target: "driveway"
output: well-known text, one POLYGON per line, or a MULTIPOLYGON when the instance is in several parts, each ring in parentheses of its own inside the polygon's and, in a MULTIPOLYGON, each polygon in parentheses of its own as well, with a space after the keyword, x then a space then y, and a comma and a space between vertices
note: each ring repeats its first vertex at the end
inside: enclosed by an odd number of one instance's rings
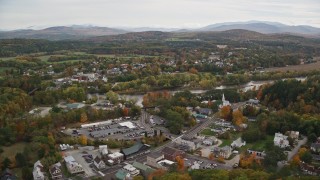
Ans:
POLYGON ((302 145, 306 144, 307 140, 307 137, 303 137, 303 139, 299 141, 297 145, 293 150, 288 153, 288 157, 287 160, 290 161, 293 157, 294 155, 298 153, 299 150, 302 145))

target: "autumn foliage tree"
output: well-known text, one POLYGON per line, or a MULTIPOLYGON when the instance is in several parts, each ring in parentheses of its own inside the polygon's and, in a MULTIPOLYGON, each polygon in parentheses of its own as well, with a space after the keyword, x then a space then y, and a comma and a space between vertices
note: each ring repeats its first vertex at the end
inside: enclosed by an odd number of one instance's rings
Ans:
POLYGON ((79 142, 80 144, 85 146, 86 144, 87 146, 88 141, 86 136, 85 135, 81 135, 79 138, 79 142))
POLYGON ((212 153, 209 154, 209 159, 212 160, 214 160, 214 154, 212 153))
POLYGON ((123 116, 128 116, 129 114, 129 109, 125 107, 125 109, 124 107, 122 114, 123 112, 123 116))
POLYGON ((184 169, 184 159, 182 157, 178 156, 176 157, 177 165, 177 170, 179 171, 183 171, 184 169))
POLYGON ((149 175, 147 179, 149 180, 153 180, 155 176, 156 177, 160 177, 163 176, 166 172, 166 171, 162 169, 159 169, 150 174, 149 175))
POLYGON ((230 106, 223 106, 220 111, 220 117, 226 120, 231 120, 232 118, 232 110, 230 106))
POLYGON ((232 120, 233 124, 237 125, 238 126, 243 123, 244 123, 245 119, 245 118, 242 113, 241 111, 237 110, 233 112, 232 115, 233 119, 232 120))
POLYGON ((88 120, 87 114, 85 112, 81 114, 80 118, 80 122, 83 123, 87 122, 88 120))

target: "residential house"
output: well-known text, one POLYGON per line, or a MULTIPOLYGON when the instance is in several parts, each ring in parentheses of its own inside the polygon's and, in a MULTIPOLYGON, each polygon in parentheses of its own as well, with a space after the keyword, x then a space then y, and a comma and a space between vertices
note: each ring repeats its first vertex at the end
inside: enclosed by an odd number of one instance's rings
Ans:
POLYGON ((288 131, 287 130, 286 135, 289 135, 287 136, 293 139, 296 139, 296 141, 299 137, 299 131, 288 131))
POLYGON ((209 146, 211 146, 217 143, 218 141, 216 137, 208 137, 210 138, 205 138, 202 142, 202 144, 209 146))
POLYGON ((320 153, 320 143, 312 143, 310 147, 311 151, 315 153, 320 153))
POLYGON ((65 163, 66 161, 66 166, 68 170, 71 174, 76 174, 85 172, 84 171, 84 170, 82 166, 82 165, 77 162, 76 161, 72 156, 66 156, 65 158, 64 156, 65 163))
POLYGON ((135 143, 134 145, 130 147, 125 149, 121 149, 120 153, 121 152, 124 156, 124 159, 129 159, 127 158, 132 157, 136 155, 145 153, 150 147, 150 145, 144 144, 139 141, 140 142, 135 143))
POLYGON ((303 162, 300 162, 300 168, 303 172, 305 174, 309 175, 316 176, 320 175, 320 168, 316 168, 315 166, 310 165, 303 162))
POLYGON ((51 175, 51 178, 54 180, 60 180, 64 178, 62 178, 61 163, 59 162, 55 164, 51 166, 50 165, 49 171, 51 175))
POLYGON ((232 148, 229 146, 225 146, 221 148, 220 151, 219 156, 221 156, 225 158, 225 159, 229 158, 232 153, 232 148))
POLYGON ((0 177, 1 180, 18 180, 18 177, 14 175, 10 169, 6 168, 2 173, 0 177))
POLYGON ((213 151, 213 152, 217 158, 218 157, 220 156, 226 159, 229 158, 232 153, 232 148, 229 146, 225 146, 221 148, 219 147, 215 147, 213 151))
POLYGON ((211 109, 207 108, 201 108, 198 110, 200 114, 208 116, 210 116, 213 112, 211 109))
POLYGON ((178 138, 175 140, 175 144, 176 143, 180 145, 184 146, 188 148, 188 150, 195 150, 200 147, 200 146, 202 142, 203 141, 195 140, 191 140, 184 138, 180 138, 182 137, 178 138))
POLYGON ((256 154, 257 157, 262 157, 262 158, 266 156, 266 153, 263 151, 258 151, 247 149, 247 152, 250 154, 256 154))
POLYGON ((102 159, 98 156, 97 155, 94 159, 94 164, 96 168, 100 170, 101 169, 105 169, 106 167, 106 165, 102 159))
POLYGON ((243 141, 241 137, 239 137, 239 138, 232 142, 231 147, 234 148, 239 148, 246 145, 246 141, 243 141))
POLYGON ((149 175, 155 171, 156 171, 156 170, 148 166, 141 163, 135 161, 132 165, 134 167, 139 170, 142 175, 147 178, 149 175))
POLYGON ((274 141, 274 145, 279 147, 281 148, 285 148, 291 146, 289 145, 288 136, 286 136, 281 133, 275 133, 274 141))
POLYGON ((136 176, 140 174, 140 170, 139 170, 131 165, 132 164, 126 164, 123 168, 123 170, 128 171, 126 172, 130 173, 131 178, 132 177, 136 176))
POLYGON ((246 104, 251 105, 257 105, 261 102, 257 99, 248 99, 250 100, 246 101, 246 104))
POLYGON ((313 160, 318 161, 320 161, 320 155, 312 154, 312 156, 313 160))
POLYGON ((162 151, 163 154, 165 159, 167 159, 171 161, 176 161, 176 157, 178 156, 183 157, 185 157, 185 152, 174 148, 169 147, 165 147, 162 151))
POLYGON ((117 180, 126 180, 131 179, 130 173, 122 169, 120 169, 120 171, 119 169, 115 175, 117 180))
POLYGON ((33 176, 34 180, 44 180, 45 178, 44 171, 43 167, 44 168, 39 159, 36 163, 35 161, 33 172, 33 176))
POLYGON ((107 158, 110 165, 118 164, 124 160, 124 156, 123 154, 119 152, 114 152, 116 153, 108 154, 107 158), (112 161, 109 161, 110 160, 112 161))
POLYGON ((164 159, 164 155, 163 153, 153 152, 147 155, 147 160, 146 164, 149 166, 159 169, 162 168, 160 169, 165 169, 164 167, 157 163, 160 161, 164 159))

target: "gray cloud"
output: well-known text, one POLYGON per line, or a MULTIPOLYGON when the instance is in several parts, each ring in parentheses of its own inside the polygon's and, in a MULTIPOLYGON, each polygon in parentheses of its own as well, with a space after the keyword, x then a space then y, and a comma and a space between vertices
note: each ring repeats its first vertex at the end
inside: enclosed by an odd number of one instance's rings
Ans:
POLYGON ((259 0, 171 0, 73 0, 0 0, 0 29, 9 29, 24 28, 32 26, 45 27, 49 26, 79 24, 90 24, 102 26, 131 26, 135 27, 140 26, 182 27, 189 27, 202 26, 215 23, 230 21, 243 21, 254 20, 275 21, 293 25, 298 25, 302 24, 320 27, 320 0, 259 0))

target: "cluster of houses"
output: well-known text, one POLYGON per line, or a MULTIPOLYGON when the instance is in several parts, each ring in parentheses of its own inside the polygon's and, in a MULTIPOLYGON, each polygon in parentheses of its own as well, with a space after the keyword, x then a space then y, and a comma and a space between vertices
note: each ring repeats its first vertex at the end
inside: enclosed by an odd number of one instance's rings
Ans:
MULTIPOLYGON (((306 162, 301 162, 300 164, 300 168, 302 171, 304 173, 308 175, 319 176, 320 174, 320 169, 313 165, 305 163, 306 162)), ((310 144, 310 150, 312 154, 313 161, 318 162, 320 161, 320 137, 319 137, 316 142, 310 144)))
POLYGON ((281 133, 275 133, 274 140, 274 145, 279 147, 281 148, 285 148, 290 147, 289 138, 288 140, 289 136, 295 143, 298 140, 299 136, 299 132, 297 131, 288 131, 287 130, 286 135, 285 135, 281 133))
MULTIPOLYGON (((48 179, 47 174, 46 176, 46 172, 44 168, 44 167, 40 161, 38 160, 39 161, 35 162, 33 170, 33 179, 36 180, 43 180, 48 179)), ((63 179, 63 177, 61 167, 62 166, 60 162, 59 162, 49 167, 49 172, 51 176, 51 179, 55 180, 59 180, 63 179)))
POLYGON ((147 178, 147 177, 158 169, 168 170, 171 165, 175 164, 176 159, 178 156, 182 158, 186 157, 185 156, 185 152, 174 148, 169 147, 165 147, 162 151, 158 152, 154 152, 147 154, 147 161, 143 164, 139 162, 135 161, 131 164, 127 163, 120 169, 119 169, 115 175, 116 179, 121 180, 130 179, 134 177, 134 176, 141 175, 147 178))

